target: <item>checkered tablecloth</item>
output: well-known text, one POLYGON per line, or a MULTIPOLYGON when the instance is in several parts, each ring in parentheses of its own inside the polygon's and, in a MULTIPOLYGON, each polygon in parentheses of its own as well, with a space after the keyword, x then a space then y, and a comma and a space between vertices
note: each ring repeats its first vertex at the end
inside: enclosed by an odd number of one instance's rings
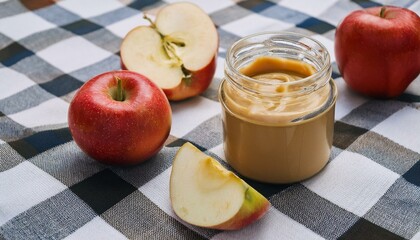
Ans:
POLYGON ((391 100, 376 100, 363 97, 348 90, 336 67, 333 46, 335 28, 341 19, 353 10, 384 4, 404 6, 420 14, 420 2, 413 0, 385 0, 376 2, 360 0, 285 0, 279 1, 257 0, 234 1, 222 0, 199 0, 193 1, 206 11, 216 24, 220 38, 220 48, 215 77, 209 89, 200 96, 182 102, 172 103, 173 122, 170 136, 165 146, 153 159, 134 167, 115 167, 100 164, 84 154, 73 141, 67 125, 67 114, 69 103, 77 89, 87 80, 100 73, 120 68, 119 49, 122 39, 129 30, 138 25, 148 23, 141 17, 145 11, 153 18, 158 8, 173 1, 129 0, 72 0, 66 1, 0 0, 0 239, 231 239, 420 239, 420 78, 414 81, 402 96, 391 100), (334 68, 333 77, 339 88, 333 148, 329 164, 321 173, 304 182, 287 185, 271 185, 245 180, 269 199, 272 205, 267 214, 257 222, 239 231, 217 231, 194 227, 183 222, 172 212, 169 196, 169 179, 174 153, 188 140, 223 163, 221 108, 217 98, 217 88, 223 76, 224 56, 230 45, 243 36, 264 31, 292 31, 306 34, 322 42, 330 52, 334 68))

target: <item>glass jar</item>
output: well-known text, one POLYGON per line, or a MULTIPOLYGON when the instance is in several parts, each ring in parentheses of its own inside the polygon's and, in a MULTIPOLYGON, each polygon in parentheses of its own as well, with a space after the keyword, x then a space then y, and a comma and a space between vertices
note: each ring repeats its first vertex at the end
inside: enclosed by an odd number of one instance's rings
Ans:
POLYGON ((232 45, 227 52, 225 68, 225 76, 219 88, 219 98, 222 108, 224 152, 228 163, 240 174, 254 180, 270 183, 290 183, 304 180, 318 173, 328 162, 332 144, 334 123, 334 113, 337 94, 337 88, 331 76, 332 71, 329 53, 321 43, 304 35, 293 33, 280 33, 268 32, 248 36, 241 39, 232 45))

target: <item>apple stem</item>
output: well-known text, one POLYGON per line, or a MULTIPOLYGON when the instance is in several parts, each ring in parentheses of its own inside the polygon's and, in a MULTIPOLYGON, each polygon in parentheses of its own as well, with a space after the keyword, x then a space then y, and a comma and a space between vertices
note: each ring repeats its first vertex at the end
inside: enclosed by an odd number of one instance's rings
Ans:
POLYGON ((163 35, 158 31, 157 30, 157 28, 153 21, 145 14, 143 14, 143 19, 147 20, 150 24, 153 29, 154 29, 163 37, 163 35))
POLYGON ((387 7, 383 6, 380 11, 380 14, 379 14, 381 18, 384 18, 384 16, 386 8, 387 7))
POLYGON ((183 80, 187 86, 190 86, 192 82, 192 75, 190 71, 183 66, 185 65, 181 65, 181 69, 184 75, 183 80))
POLYGON ((115 78, 117 82, 117 86, 116 99, 114 100, 119 101, 124 101, 124 95, 122 85, 122 80, 117 76, 115 76, 115 78))

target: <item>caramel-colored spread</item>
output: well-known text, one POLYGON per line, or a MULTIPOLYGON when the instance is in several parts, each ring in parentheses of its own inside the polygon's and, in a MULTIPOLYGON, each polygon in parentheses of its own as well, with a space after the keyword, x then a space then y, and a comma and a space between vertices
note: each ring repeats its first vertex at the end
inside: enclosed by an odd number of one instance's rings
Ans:
POLYGON ((334 106, 314 117, 303 121, 293 121, 315 112, 324 106, 328 99, 331 89, 330 83, 312 93, 289 97, 265 97, 273 93, 282 93, 295 91, 295 86, 289 85, 269 84, 283 82, 295 82, 312 75, 316 72, 313 66, 302 61, 271 57, 258 57, 248 65, 240 69, 241 73, 258 81, 253 82, 246 87, 261 94, 254 95, 237 90, 225 83, 221 87, 222 96, 221 100, 224 106, 223 116, 224 132, 224 146, 226 158, 231 166, 244 176, 264 182, 277 183, 286 183, 299 181, 308 178, 322 169, 328 161, 332 142, 334 117, 334 106))
MULTIPOLYGON (((296 119, 311 113, 322 107, 328 99, 330 88, 328 84, 326 86, 315 92, 297 97, 285 97, 277 99, 261 96, 256 97, 230 88, 225 88, 226 94, 225 103, 230 110, 240 116, 246 117, 249 121, 255 121, 263 123, 267 125, 285 125, 296 119)), ((256 91, 266 93, 278 93, 296 91, 298 87, 288 83, 296 82, 313 74, 316 72, 312 65, 301 61, 270 57, 260 57, 240 70, 243 74, 259 81, 258 83, 254 83, 248 87, 256 91), (287 83, 285 84, 276 84, 278 83, 287 83)))
POLYGON ((315 73, 315 70, 312 65, 306 63, 301 61, 275 57, 271 57, 266 56, 262 57, 258 57, 250 64, 240 69, 241 73, 247 76, 254 77, 260 75, 275 73, 279 73, 283 75, 279 80, 283 80, 283 77, 289 81, 290 76, 293 80, 295 80, 309 76, 315 73))

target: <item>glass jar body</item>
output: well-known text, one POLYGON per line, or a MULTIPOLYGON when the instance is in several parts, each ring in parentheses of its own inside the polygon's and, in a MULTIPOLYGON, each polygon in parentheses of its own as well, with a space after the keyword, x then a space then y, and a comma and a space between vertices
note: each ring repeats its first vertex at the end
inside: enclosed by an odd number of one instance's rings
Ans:
POLYGON ((265 33, 247 37, 238 41, 229 50, 226 58, 225 77, 220 85, 219 96, 222 107, 223 135, 225 156, 229 164, 243 176, 259 181, 271 183, 288 183, 300 181, 309 178, 321 170, 328 161, 332 144, 334 123, 334 113, 337 91, 335 84, 331 77, 331 67, 328 53, 320 43, 301 35, 289 33, 284 34, 274 33, 265 33), (262 81, 242 74, 240 70, 257 59, 264 56, 277 57, 294 61, 301 61, 312 66, 315 70, 314 74, 295 81, 288 82, 276 81, 262 81), (274 88, 282 91, 272 91, 274 88))

